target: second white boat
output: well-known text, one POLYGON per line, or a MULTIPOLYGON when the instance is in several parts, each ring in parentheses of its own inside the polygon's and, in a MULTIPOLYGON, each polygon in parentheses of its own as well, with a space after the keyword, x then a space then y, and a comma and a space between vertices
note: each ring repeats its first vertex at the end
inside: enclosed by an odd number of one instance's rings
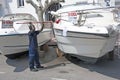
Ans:
POLYGON ((56 16, 56 20, 54 24, 54 30, 55 36, 57 40, 58 48, 63 52, 66 54, 70 54, 77 57, 82 60, 90 62, 94 62, 93 63, 97 61, 97 59, 103 56, 109 52, 113 51, 117 39, 118 31, 117 26, 118 28, 119 24, 119 23, 114 20, 113 11, 112 13, 110 8, 103 8, 98 5, 86 4, 83 5, 78 3, 76 4, 74 4, 66 6, 63 7, 56 12, 52 12, 50 13, 56 16))

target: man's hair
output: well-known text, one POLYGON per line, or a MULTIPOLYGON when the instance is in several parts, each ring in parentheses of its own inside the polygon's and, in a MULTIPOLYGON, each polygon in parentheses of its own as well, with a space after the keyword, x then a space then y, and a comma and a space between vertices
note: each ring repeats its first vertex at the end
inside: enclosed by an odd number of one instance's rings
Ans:
POLYGON ((35 26, 31 23, 33 22, 29 22, 29 29, 31 30, 35 30, 35 26))

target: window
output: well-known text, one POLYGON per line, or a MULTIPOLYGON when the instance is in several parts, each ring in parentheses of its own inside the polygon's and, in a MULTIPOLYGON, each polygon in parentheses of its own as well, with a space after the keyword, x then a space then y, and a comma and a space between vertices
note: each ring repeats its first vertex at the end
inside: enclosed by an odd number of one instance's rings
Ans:
POLYGON ((24 5, 24 0, 17 0, 18 6, 19 7, 25 6, 24 5))

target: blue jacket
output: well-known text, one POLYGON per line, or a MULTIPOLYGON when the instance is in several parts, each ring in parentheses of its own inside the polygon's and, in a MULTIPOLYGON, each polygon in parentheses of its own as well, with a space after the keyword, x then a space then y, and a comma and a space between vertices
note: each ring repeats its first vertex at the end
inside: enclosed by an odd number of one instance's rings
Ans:
POLYGON ((31 31, 33 32, 29 31, 28 36, 29 34, 29 50, 32 51, 33 51, 38 48, 37 36, 39 33, 39 31, 31 31))

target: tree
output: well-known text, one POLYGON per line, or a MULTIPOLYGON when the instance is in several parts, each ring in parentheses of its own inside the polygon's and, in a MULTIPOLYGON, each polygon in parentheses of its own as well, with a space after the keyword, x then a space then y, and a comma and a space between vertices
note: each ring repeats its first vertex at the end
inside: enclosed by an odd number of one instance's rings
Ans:
MULTIPOLYGON (((38 16, 39 21, 41 22, 45 21, 43 19, 43 14, 49 6, 53 4, 53 3, 66 2, 63 0, 44 0, 45 2, 44 3, 44 7, 43 5, 41 1, 42 0, 37 0, 37 1, 39 5, 35 4, 33 0, 26 0, 26 2, 31 4, 35 9, 38 16)), ((44 26, 44 24, 41 25, 44 26)))

